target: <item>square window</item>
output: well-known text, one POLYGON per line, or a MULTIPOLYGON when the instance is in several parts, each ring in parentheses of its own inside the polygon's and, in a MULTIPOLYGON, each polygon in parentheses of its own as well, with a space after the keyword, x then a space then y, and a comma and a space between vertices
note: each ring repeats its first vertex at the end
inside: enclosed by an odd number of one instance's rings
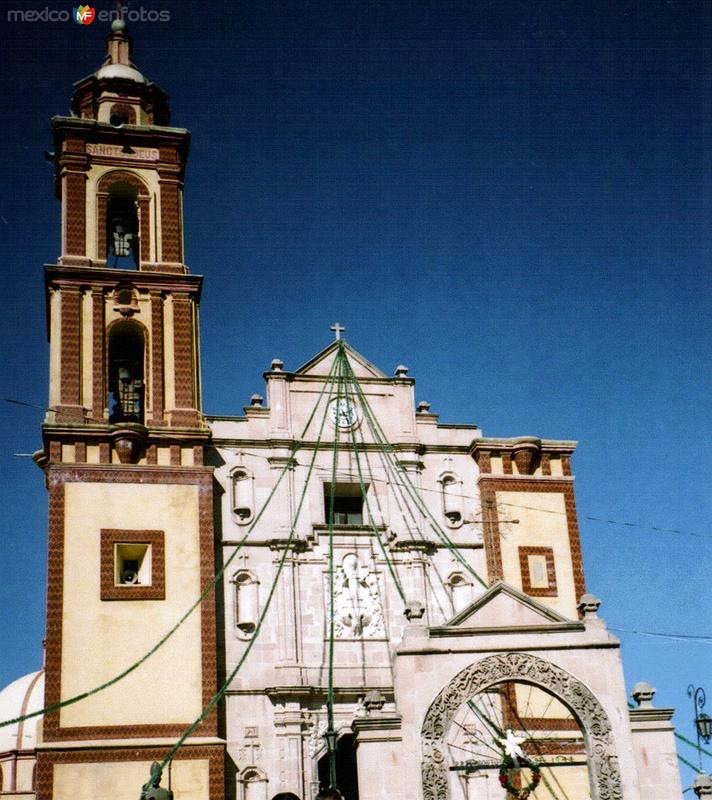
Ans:
POLYGON ((152 600, 165 598, 165 576, 164 531, 101 529, 101 600, 152 600))
POLYGON ((556 596, 558 594, 553 549, 545 547, 527 547, 521 546, 519 550, 519 555, 522 585, 522 589, 524 593, 534 597, 556 596))
MULTIPOLYGON (((363 525, 363 496, 359 484, 346 483, 334 485, 333 510, 333 525, 349 525, 354 526, 363 525)), ((331 483, 324 483, 324 492, 325 522, 330 523, 331 501, 331 483)))

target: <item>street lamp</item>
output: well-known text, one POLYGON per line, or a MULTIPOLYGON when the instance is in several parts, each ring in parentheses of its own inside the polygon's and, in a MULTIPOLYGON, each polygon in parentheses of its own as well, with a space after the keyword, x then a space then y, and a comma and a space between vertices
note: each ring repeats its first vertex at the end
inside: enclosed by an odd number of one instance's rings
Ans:
POLYGON ((709 744, 712 734, 712 718, 703 711, 706 701, 706 695, 703 687, 695 687, 691 683, 687 690, 687 694, 693 701, 693 710, 695 726, 697 738, 697 747, 699 760, 700 772, 702 774, 702 764, 700 740, 703 740, 705 744, 709 744))
POLYGON ((706 774, 701 772, 696 778, 691 787, 698 798, 703 797, 708 797, 712 796, 712 779, 706 774))

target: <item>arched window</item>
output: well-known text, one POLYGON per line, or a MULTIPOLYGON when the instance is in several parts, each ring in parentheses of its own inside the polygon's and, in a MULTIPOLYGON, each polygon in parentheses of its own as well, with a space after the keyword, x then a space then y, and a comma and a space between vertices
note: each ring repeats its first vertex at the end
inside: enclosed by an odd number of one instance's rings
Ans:
POLYGON ((126 183, 118 181, 111 186, 108 198, 106 219, 107 265, 122 268, 139 267, 139 216, 137 199, 138 195, 137 189, 126 183))
POLYGON ((115 323, 110 330, 108 339, 109 419, 110 423, 127 422, 144 423, 144 384, 145 338, 142 326, 135 321, 127 320, 115 323))
POLYGON ((454 572, 449 576, 447 584, 448 590, 450 595, 454 613, 457 614, 468 606, 472 600, 472 585, 461 572, 454 572))
POLYGON ((151 194, 147 186, 133 172, 123 170, 110 172, 101 177, 97 185, 97 245, 96 258, 106 260, 107 266, 128 269, 140 268, 141 264, 151 261, 151 225, 150 216, 151 194))
POLYGON ((118 104, 112 105, 109 114, 109 120, 111 125, 116 128, 120 128, 128 124, 136 124, 136 117, 135 110, 129 105, 116 103, 118 104))
POLYGON ((461 481, 454 473, 446 473, 440 477, 439 481, 441 484, 443 514, 448 525, 453 528, 459 527, 463 522, 461 481))
POLYGON ((239 570, 232 579, 235 586, 235 623, 237 631, 239 637, 246 639, 252 636, 256 629, 259 616, 259 582, 254 574, 247 570, 239 570))
POLYGON ((267 786, 268 782, 264 773, 257 767, 248 767, 243 772, 239 780, 241 787, 241 796, 240 800, 267 800, 267 786))
POLYGON ((251 521, 253 516, 254 504, 253 476, 245 469, 238 467, 232 471, 231 475, 232 485, 232 510, 238 524, 245 524, 251 521))

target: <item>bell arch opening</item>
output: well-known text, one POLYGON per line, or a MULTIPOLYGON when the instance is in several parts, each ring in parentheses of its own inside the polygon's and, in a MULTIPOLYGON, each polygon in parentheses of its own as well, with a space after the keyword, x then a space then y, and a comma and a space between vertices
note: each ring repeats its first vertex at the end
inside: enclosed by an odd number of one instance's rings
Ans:
POLYGON ((109 421, 112 423, 131 422, 143 424, 145 417, 145 358, 146 344, 144 330, 140 324, 132 320, 118 321, 110 328, 108 338, 108 391, 109 421))
POLYGON ((97 229, 96 233, 97 247, 96 255, 98 259, 105 259, 108 267, 124 269, 138 269, 151 260, 151 192, 141 179, 130 171, 120 170, 107 173, 101 177, 96 188, 97 212, 97 229))
POLYGON ((106 219, 107 264, 115 268, 139 268, 139 216, 137 199, 139 194, 136 188, 122 181, 116 181, 110 188, 108 197, 106 219))
POLYGON ((586 686, 564 670, 540 658, 524 653, 508 653, 488 657, 465 668, 439 693, 428 710, 422 728, 422 780, 424 800, 473 800, 484 787, 477 787, 475 782, 487 783, 492 798, 508 800, 527 789, 531 798, 551 796, 549 787, 555 788, 563 769, 578 770, 568 782, 583 788, 589 800, 622 800, 621 782, 610 722, 602 706, 586 686), (549 766, 557 762, 572 762, 570 767, 549 766), (514 764, 507 761, 507 752, 515 754, 514 764))

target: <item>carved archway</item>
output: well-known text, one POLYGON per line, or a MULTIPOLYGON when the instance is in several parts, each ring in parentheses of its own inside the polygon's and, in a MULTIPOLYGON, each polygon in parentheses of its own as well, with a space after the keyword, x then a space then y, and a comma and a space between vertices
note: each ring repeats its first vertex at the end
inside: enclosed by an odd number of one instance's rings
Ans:
POLYGON ((507 653, 488 657, 465 668, 439 693, 428 710, 422 728, 422 780, 424 800, 444 800, 449 797, 447 761, 445 755, 445 737, 453 717, 461 705, 477 693, 496 684, 513 680, 531 683, 551 692, 569 708, 581 726, 586 744, 592 800, 622 800, 621 778, 613 741, 611 724, 602 706, 587 687, 563 669, 535 656, 524 653, 507 653))

